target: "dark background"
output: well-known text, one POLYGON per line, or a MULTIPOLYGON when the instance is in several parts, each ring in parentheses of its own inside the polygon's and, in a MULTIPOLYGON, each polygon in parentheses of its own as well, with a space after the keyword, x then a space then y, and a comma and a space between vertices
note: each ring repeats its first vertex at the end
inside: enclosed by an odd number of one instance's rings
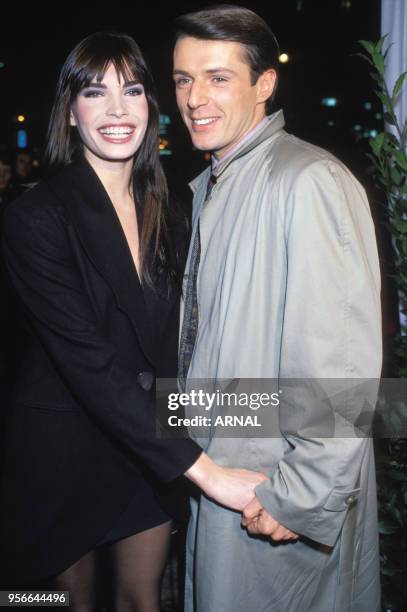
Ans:
MULTIPOLYGON (((274 109, 284 108, 287 130, 334 153, 347 164, 367 190, 376 227, 382 270, 383 288, 384 376, 392 373, 392 338, 398 330, 397 295, 390 279, 392 256, 390 239, 385 227, 386 215, 381 203, 384 199, 376 192, 367 154, 369 150, 368 137, 383 129, 381 104, 375 98, 368 64, 356 55, 361 51, 358 40, 365 39, 375 41, 380 37, 380 0, 270 0, 237 2, 233 3, 245 6, 262 15, 276 35, 282 52, 289 53, 290 61, 281 66, 278 93, 274 109), (337 97, 338 105, 330 109, 321 104, 322 98, 337 97)), ((22 127, 27 131, 28 146, 40 164, 47 125, 59 71, 67 55, 77 42, 90 33, 101 30, 117 30, 132 35, 144 51, 155 78, 161 110, 171 118, 168 136, 173 156, 162 158, 172 190, 189 204, 190 197, 186 184, 207 164, 202 153, 192 150, 186 130, 178 117, 171 78, 172 22, 177 15, 208 6, 212 2, 132 2, 125 4, 116 0, 103 4, 99 2, 23 2, 16 0, 3 0, 0 9, 0 72, 0 150, 16 154, 17 130, 22 127), (17 115, 25 115, 24 125, 17 122, 17 115)), ((16 336, 13 327, 14 305, 3 279, 0 306, 0 466, 2 450, 2 429, 17 359, 14 354, 16 336)))
MULTIPOLYGON (((192 177, 202 158, 201 154, 191 155, 187 135, 178 118, 171 79, 171 28, 174 17, 185 12, 208 6, 209 2, 148 2, 124 4, 118 1, 105 4, 80 2, 26 3, 3 0, 0 16, 0 61, 6 65, 0 69, 1 111, 0 116, 1 128, 0 145, 15 148, 17 128, 24 127, 28 134, 28 146, 38 148, 40 156, 59 71, 68 53, 81 38, 95 31, 113 29, 133 35, 144 51, 154 74, 162 111, 171 117, 170 138, 174 154, 171 165, 182 158, 184 180, 192 177), (27 119, 23 126, 15 121, 18 114, 23 114, 27 119)), ((282 50, 290 55, 289 63, 281 66, 281 76, 275 108, 284 108, 288 130, 312 142, 328 148, 347 162, 362 180, 366 163, 363 155, 368 130, 381 128, 381 119, 376 116, 382 110, 373 95, 367 64, 357 56, 359 39, 377 40, 380 35, 380 0, 269 0, 269 2, 234 2, 252 9, 265 18, 277 36, 282 50), (332 109, 322 106, 321 99, 331 95, 338 99, 338 106, 332 109), (364 109, 364 103, 371 101, 372 109, 364 109), (356 125, 362 126, 358 133, 351 128, 356 125)))
MULTIPOLYGON (((391 267, 390 239, 385 229, 386 216, 380 204, 380 194, 376 193, 367 156, 369 135, 383 129, 381 105, 375 97, 368 64, 357 55, 361 50, 358 39, 377 40, 380 36, 380 0, 270 0, 266 2, 248 1, 234 3, 253 9, 267 21, 277 36, 282 52, 289 53, 290 61, 281 65, 278 93, 274 109, 284 108, 287 130, 334 153, 349 166, 368 191, 376 226, 383 273, 383 318, 385 344, 397 330, 396 294, 389 278, 391 267), (331 108, 321 105, 322 98, 337 97, 338 106, 331 108)), ((40 163, 47 125, 59 71, 68 53, 78 41, 88 34, 100 30, 123 31, 133 36, 143 49, 155 78, 161 110, 171 118, 168 135, 173 156, 162 157, 172 190, 189 205, 190 199, 187 183, 207 164, 202 153, 192 150, 186 130, 178 117, 171 78, 172 22, 177 15, 208 6, 209 2, 135 2, 125 5, 117 0, 106 4, 78 2, 22 2, 3 0, 0 12, 0 60, 4 65, 0 70, 0 150, 16 151, 16 133, 22 126, 28 134, 28 145, 40 163), (19 113, 26 117, 24 124, 17 123, 19 113)))

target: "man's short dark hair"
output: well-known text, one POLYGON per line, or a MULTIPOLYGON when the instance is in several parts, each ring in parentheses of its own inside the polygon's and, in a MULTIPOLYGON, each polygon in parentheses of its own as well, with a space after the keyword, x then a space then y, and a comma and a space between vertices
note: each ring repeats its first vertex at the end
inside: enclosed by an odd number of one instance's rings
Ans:
MULTIPOLYGON (((255 13, 247 8, 226 4, 211 6, 203 10, 189 13, 175 19, 175 35, 176 39, 187 36, 203 40, 217 40, 241 43, 245 49, 247 61, 250 68, 252 86, 256 83, 259 76, 268 69, 272 68, 278 72, 279 47, 275 36, 265 21, 255 13)), ((276 90, 275 86, 273 94, 266 102, 266 113, 270 113, 272 100, 276 90)))

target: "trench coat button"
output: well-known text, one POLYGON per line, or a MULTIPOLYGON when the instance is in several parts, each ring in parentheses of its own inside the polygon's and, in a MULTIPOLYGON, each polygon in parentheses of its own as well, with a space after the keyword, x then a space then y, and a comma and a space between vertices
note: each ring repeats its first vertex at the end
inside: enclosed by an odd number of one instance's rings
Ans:
POLYGON ((348 505, 350 505, 356 501, 356 496, 354 495, 349 495, 347 498, 345 503, 348 505))
POLYGON ((149 391, 152 387, 154 381, 154 377, 152 372, 146 371, 142 371, 144 372, 140 372, 137 376, 137 381, 142 388, 146 391, 149 391))

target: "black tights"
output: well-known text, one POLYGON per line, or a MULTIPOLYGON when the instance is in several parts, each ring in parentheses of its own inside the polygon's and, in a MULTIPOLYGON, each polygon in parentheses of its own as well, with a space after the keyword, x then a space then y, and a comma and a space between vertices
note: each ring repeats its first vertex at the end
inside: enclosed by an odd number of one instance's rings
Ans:
MULTIPOLYGON (((108 558, 113 578, 113 612, 160 612, 160 591, 161 583, 169 548, 171 531, 171 521, 118 541, 108 546, 108 558)), ((98 551, 91 551, 57 577, 55 589, 70 591, 70 612, 101 612, 102 607, 96 603, 98 595, 97 574, 97 561, 98 551)))

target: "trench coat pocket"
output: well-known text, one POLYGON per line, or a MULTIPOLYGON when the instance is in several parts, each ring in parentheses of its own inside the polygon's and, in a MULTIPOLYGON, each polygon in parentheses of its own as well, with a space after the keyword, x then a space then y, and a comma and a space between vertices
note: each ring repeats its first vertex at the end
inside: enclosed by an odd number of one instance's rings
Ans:
POLYGON ((329 495, 323 507, 325 510, 337 512, 344 511, 348 509, 357 499, 360 491, 360 487, 355 489, 347 490, 343 490, 333 489, 329 495))

